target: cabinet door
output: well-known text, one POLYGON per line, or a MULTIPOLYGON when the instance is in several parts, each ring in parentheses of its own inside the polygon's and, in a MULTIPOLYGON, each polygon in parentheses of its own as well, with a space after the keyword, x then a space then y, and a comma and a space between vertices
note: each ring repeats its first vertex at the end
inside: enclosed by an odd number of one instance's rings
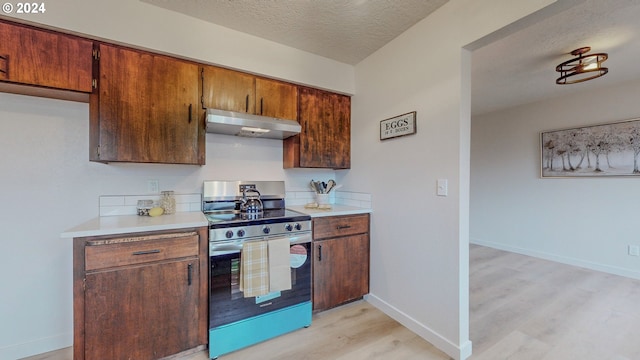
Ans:
POLYGON ((314 242, 314 281, 313 304, 314 310, 324 310, 361 297, 369 292, 369 243, 367 234, 355 235, 314 242))
POLYGON ((309 88, 299 88, 299 121, 302 127, 302 131, 300 135, 291 140, 286 139, 284 145, 284 167, 323 168, 346 169, 350 168, 350 97, 309 88))
POLYGON ((100 48, 98 95, 98 100, 92 99, 92 106, 97 102, 98 112, 92 112, 92 116, 98 116, 98 121, 92 120, 92 133, 97 130, 97 148, 92 150, 92 160, 107 162, 113 161, 160 163, 195 164, 204 164, 204 122, 201 118, 202 111, 198 109, 198 65, 165 56, 102 44, 100 48))
POLYGON ((12 24, 0 22, 0 80, 23 84, 84 92, 92 92, 92 42, 88 40, 12 24))
POLYGON ((336 94, 332 94, 333 114, 333 118, 329 120, 327 125, 331 130, 331 134, 328 136, 331 142, 327 151, 330 153, 329 158, 330 167, 336 169, 350 169, 350 139, 351 126, 350 122, 351 106, 351 101, 350 97, 336 94))
POLYGON ((256 114, 284 119, 297 120, 298 110, 297 112, 298 91, 297 86, 277 81, 258 78, 256 80, 256 114))
POLYGON ((326 151, 331 141, 328 137, 330 131, 326 126, 326 119, 331 119, 333 115, 333 109, 331 105, 329 96, 325 93, 318 90, 306 88, 300 89, 300 114, 299 121, 302 127, 302 131, 300 135, 300 167, 315 168, 329 167, 329 153, 326 151))
POLYGON ((85 307, 85 359, 156 359, 171 355, 198 346, 198 316, 199 268, 197 259, 192 259, 124 268, 117 270, 86 274, 85 307))
POLYGON ((202 107, 255 114, 255 77, 252 75, 213 66, 206 66, 202 68, 202 107))

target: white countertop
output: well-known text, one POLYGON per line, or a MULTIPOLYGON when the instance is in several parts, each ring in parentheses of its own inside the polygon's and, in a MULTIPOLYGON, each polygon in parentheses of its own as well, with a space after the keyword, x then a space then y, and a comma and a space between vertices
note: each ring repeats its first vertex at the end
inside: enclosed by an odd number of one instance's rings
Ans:
MULTIPOLYGON (((186 228, 208 226, 208 222, 203 212, 178 212, 172 215, 163 215, 155 217, 133 215, 107 216, 97 217, 63 232, 60 236, 66 238, 111 235, 129 233, 168 230, 186 228)), ((287 208, 315 217, 349 215, 371 213, 373 209, 342 205, 332 204, 332 209, 320 209, 306 208, 303 206, 290 206, 287 208)))
POLYGON ((331 209, 306 208, 303 206, 287 206, 287 208, 296 211, 309 215, 313 218, 314 217, 335 216, 346 215, 362 214, 367 213, 371 213, 374 211, 370 208, 365 208, 343 205, 331 204, 331 209))
POLYGON ((203 213, 197 212, 178 212, 172 215, 163 215, 154 217, 133 215, 107 216, 97 217, 84 223, 70 229, 61 234, 61 238, 67 238, 108 235, 139 232, 155 231, 207 226, 208 222, 203 213))

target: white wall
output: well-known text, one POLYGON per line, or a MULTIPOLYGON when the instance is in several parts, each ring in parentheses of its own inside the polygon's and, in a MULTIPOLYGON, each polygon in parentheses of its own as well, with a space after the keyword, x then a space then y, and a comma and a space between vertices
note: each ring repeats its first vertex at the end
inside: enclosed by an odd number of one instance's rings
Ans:
POLYGON ((471 242, 640 279, 640 258, 628 255, 627 245, 640 245, 638 230, 638 201, 640 197, 639 179, 630 177, 584 178, 541 178, 539 132, 545 131, 639 118, 640 81, 591 92, 587 83, 582 84, 585 91, 572 96, 531 104, 473 118, 471 142, 471 242))
MULTIPOLYGON (((72 273, 71 240, 58 238, 61 232, 98 215, 98 196, 145 194, 147 179, 158 179, 161 189, 171 189, 181 193, 200 193, 203 179, 220 179, 286 180, 287 190, 308 190, 309 179, 332 178, 336 174, 330 170, 282 170, 282 142, 264 139, 249 139, 207 134, 206 166, 143 164, 101 164, 88 162, 88 104, 0 93, 0 198, 4 206, 0 206, 0 292, 0 359, 15 359, 72 345, 72 273)), ((174 54, 345 93, 354 93, 354 72, 353 67, 193 19, 136 1, 121 0, 99 1, 58 0, 47 4, 46 14, 24 16, 26 20, 174 54)))
POLYGON ((471 350, 468 334, 468 177, 470 117, 468 109, 469 97, 469 55, 463 47, 554 1, 495 1, 451 0, 441 8, 356 66, 356 92, 352 104, 352 170, 345 174, 338 174, 347 186, 360 188, 373 195, 375 211, 372 217, 371 268, 371 290, 370 301, 456 359, 466 358, 471 350), (411 111, 417 111, 417 134, 391 140, 379 141, 379 121, 411 111), (449 197, 438 197, 435 193, 437 179, 448 179, 449 197))

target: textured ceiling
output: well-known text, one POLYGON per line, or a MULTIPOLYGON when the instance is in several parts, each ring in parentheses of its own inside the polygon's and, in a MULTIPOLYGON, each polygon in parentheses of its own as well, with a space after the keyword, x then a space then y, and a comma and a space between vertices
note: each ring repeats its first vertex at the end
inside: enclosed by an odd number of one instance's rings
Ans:
POLYGON ((637 64, 640 57, 640 0, 585 0, 563 11, 548 17, 502 39, 472 52, 472 113, 476 115, 518 105, 564 96, 577 91, 596 90, 619 83, 640 79, 640 68, 637 64), (581 83, 568 85, 555 85, 555 79, 560 75, 555 70, 556 65, 574 57, 569 54, 572 50, 589 45, 594 53, 604 52, 609 54, 609 58, 603 65, 609 68, 609 73, 605 76, 581 83))
MULTIPOLYGON (((587 89, 594 91, 617 83, 640 79, 640 69, 637 64, 640 54, 640 0, 558 0, 562 5, 557 7, 554 14, 545 14, 544 18, 528 21, 520 30, 473 51, 472 60, 472 116, 514 106, 562 96, 587 89), (606 76, 582 83, 570 85, 556 85, 555 65, 571 58, 569 52, 582 46, 592 46, 592 52, 607 52, 610 58, 604 63, 610 70, 606 76)), ((139 0, 164 8, 208 21, 223 26, 349 64, 356 64, 441 6, 449 0, 139 0)))
POLYGON ((438 8, 449 0, 278 0, 140 0, 145 2, 236 30, 349 64, 356 64, 374 52, 438 8))

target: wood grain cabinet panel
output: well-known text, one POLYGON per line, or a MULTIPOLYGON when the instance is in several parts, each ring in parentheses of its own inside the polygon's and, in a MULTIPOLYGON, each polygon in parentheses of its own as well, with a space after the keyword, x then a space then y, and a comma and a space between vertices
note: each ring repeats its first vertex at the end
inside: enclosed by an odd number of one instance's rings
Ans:
POLYGON ((198 107, 199 91, 198 75, 199 69, 197 64, 161 55, 105 44, 99 44, 99 57, 94 65, 98 74, 98 89, 92 94, 90 106, 91 125, 90 136, 90 160, 104 162, 137 162, 146 163, 205 164, 205 135, 204 112, 198 107))
POLYGON ((322 311, 360 298, 369 292, 369 213, 364 215, 313 218, 314 257, 313 266, 313 311, 322 311))
POLYGON ((117 270, 86 274, 85 307, 85 359, 158 359, 184 351, 198 346, 198 312, 197 303, 200 270, 196 257, 192 259, 151 264, 143 267, 130 267, 117 270))
POLYGON ((0 81, 59 89, 90 93, 92 89, 92 41, 72 36, 0 21, 0 81))
POLYGON ((302 128, 301 134, 284 140, 283 151, 283 160, 284 168, 322 168, 345 169, 350 168, 350 115, 351 99, 347 96, 310 88, 299 87, 299 115, 298 120, 302 128))
POLYGON ((259 77, 245 73, 213 66, 203 66, 202 71, 202 107, 274 117, 293 120, 297 120, 297 86, 287 83, 259 77))
POLYGON ((202 77, 202 108, 209 108, 254 114, 255 112, 255 77, 249 74, 213 66, 204 66, 201 71, 202 77))
POLYGON ((293 120, 297 120, 298 110, 297 102, 298 100, 298 89, 295 85, 273 80, 261 78, 256 78, 256 114, 271 117, 293 120))
POLYGON ((204 349, 207 343, 208 323, 207 309, 208 289, 208 242, 206 228, 171 231, 83 238, 74 239, 74 360, 111 359, 159 359, 195 349, 204 349))

